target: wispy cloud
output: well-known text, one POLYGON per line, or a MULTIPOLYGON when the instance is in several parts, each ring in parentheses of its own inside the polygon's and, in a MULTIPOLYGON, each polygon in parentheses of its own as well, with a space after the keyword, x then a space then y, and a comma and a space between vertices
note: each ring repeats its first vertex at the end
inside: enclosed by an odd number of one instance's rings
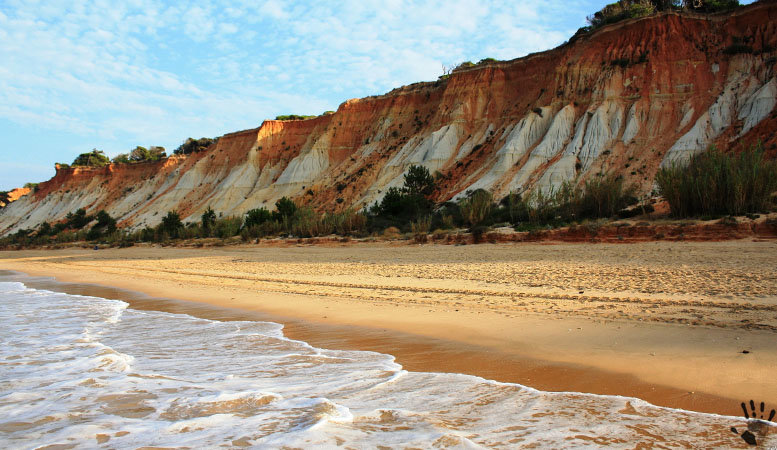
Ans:
POLYGON ((0 7, 0 133, 13 129, 16 148, 26 146, 25 133, 57 132, 65 142, 56 148, 33 148, 37 165, 72 159, 78 151, 99 147, 113 154, 140 144, 174 147, 187 136, 210 136, 257 125, 262 119, 282 113, 318 113, 335 107, 347 98, 382 93, 404 84, 437 78, 442 66, 485 57, 512 58, 558 45, 580 26, 585 15, 601 7, 605 2, 559 0, 515 2, 460 0, 432 1, 383 0, 308 1, 246 0, 164 2, 160 0, 129 0, 121 3, 102 0, 6 0, 0 7))

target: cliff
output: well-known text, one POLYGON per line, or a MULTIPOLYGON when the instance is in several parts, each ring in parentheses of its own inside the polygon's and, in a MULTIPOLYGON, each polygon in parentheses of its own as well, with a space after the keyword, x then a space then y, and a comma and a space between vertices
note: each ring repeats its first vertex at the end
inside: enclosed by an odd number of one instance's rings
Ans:
POLYGON ((729 14, 707 16, 669 13, 613 24, 557 48, 511 61, 490 63, 455 72, 446 80, 403 86, 384 95, 345 101, 334 114, 298 121, 266 121, 258 128, 224 135, 211 150, 152 163, 112 165, 102 168, 61 168, 35 192, 4 208, 0 214, 0 234, 60 219, 75 209, 106 210, 124 226, 156 225, 169 209, 193 221, 208 207, 227 216, 265 205, 269 210, 282 195, 319 209, 359 208, 380 199, 388 187, 401 185, 404 172, 413 163, 441 173, 438 201, 456 198, 475 188, 489 189, 498 198, 512 191, 553 188, 568 180, 580 182, 600 172, 615 172, 650 193, 658 167, 682 161, 712 144, 734 151, 742 143, 763 142, 770 155, 777 153, 777 80, 774 75, 777 58, 777 2, 758 2, 729 14))
POLYGON ((6 192, 0 192, 0 208, 2 208, 26 195, 31 192, 31 188, 23 187, 21 188, 16 188, 10 191, 6 192))

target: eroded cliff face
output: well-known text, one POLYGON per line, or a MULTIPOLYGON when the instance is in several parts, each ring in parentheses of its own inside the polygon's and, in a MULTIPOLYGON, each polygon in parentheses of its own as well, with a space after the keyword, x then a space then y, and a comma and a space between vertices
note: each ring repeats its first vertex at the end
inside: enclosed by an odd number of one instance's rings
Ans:
POLYGON ((31 188, 24 187, 22 188, 17 188, 7 192, 0 193, 0 208, 2 208, 24 196, 31 192, 31 188))
POLYGON ((275 201, 284 195, 319 209, 360 208, 380 199, 389 187, 401 185, 408 166, 418 164, 440 174, 438 200, 455 199, 476 188, 490 189, 498 199, 510 192, 554 188, 566 181, 581 182, 601 172, 615 172, 650 193, 659 166, 682 162, 712 144, 725 149, 760 140, 773 156, 777 147, 777 81, 775 71, 777 40, 777 2, 761 2, 721 16, 663 15, 619 23, 555 49, 508 62, 493 63, 453 73, 448 80, 404 86, 385 95, 345 101, 334 114, 298 121, 266 121, 258 128, 225 135, 209 151, 153 163, 62 169, 35 192, 4 208, 0 214, 0 234, 36 226, 43 221, 56 221, 80 207, 92 212, 104 208, 124 226, 138 227, 157 224, 169 209, 193 221, 209 206, 226 217, 264 206, 272 210, 275 201), (742 41, 754 51, 731 55, 730 45, 742 41))

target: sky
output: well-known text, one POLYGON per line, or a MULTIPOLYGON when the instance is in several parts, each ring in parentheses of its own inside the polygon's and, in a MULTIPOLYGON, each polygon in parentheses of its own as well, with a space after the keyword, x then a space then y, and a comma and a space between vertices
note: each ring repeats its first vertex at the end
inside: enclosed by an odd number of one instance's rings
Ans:
POLYGON ((260 125, 263 120, 281 114, 318 114, 335 109, 347 99, 385 93, 396 87, 419 81, 436 80, 445 67, 484 58, 511 59, 558 46, 585 24, 585 17, 605 5, 607 1, 573 0, 482 1, 466 0, 424 1, 382 0, 305 1, 249 0, 199 1, 115 0, 0 0, 0 190, 8 190, 28 182, 45 181, 54 175, 54 162, 70 163, 79 154, 97 147, 111 157, 139 146, 161 145, 170 153, 188 137, 212 137, 260 125))

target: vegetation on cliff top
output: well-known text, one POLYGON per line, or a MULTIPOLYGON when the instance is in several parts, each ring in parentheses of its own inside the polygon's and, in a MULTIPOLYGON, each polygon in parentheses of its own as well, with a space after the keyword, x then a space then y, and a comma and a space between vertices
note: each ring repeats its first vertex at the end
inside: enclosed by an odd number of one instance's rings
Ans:
POLYGON ((739 0, 620 0, 605 6, 599 11, 587 17, 589 25, 578 30, 575 36, 595 30, 603 26, 629 19, 643 17, 664 11, 687 11, 701 13, 712 13, 732 10, 740 6, 739 0))
POLYGON ((190 137, 183 142, 179 147, 174 150, 174 154, 179 155, 183 154, 184 155, 204 151, 209 149, 209 147, 217 143, 219 138, 209 138, 203 137, 199 139, 194 139, 190 137))
MULTIPOLYGON (((602 9, 587 17, 588 26, 580 28, 570 40, 574 40, 581 35, 589 33, 606 25, 616 23, 624 20, 649 16, 660 12, 667 11, 705 13, 713 13, 730 11, 740 7, 739 0, 619 0, 607 5, 602 9)), ((448 79, 453 73, 481 65, 499 61, 493 58, 484 58, 476 63, 465 61, 454 67, 443 66, 443 74, 438 77, 438 82, 448 79)), ((731 46, 730 51, 746 52, 742 46, 731 46)))
POLYGON ((79 167, 103 167, 111 163, 118 164, 125 164, 154 161, 158 161, 167 157, 164 147, 156 146, 152 146, 148 149, 142 146, 138 146, 129 153, 123 153, 119 154, 111 160, 105 154, 102 150, 94 149, 90 152, 83 153, 77 156, 71 164, 57 163, 60 168, 79 167))
POLYGON ((452 73, 479 66, 500 61, 494 58, 488 57, 480 60, 476 63, 469 61, 465 61, 461 63, 454 67, 450 67, 443 66, 443 75, 438 77, 438 81, 440 81, 448 79, 452 73))
MULTIPOLYGON (((110 159, 100 150, 94 149, 90 152, 82 153, 76 157, 70 166, 75 167, 103 167, 110 163, 110 159)), ((63 167, 70 167, 66 164, 59 164, 63 167)))
POLYGON ((305 115, 289 114, 287 115, 280 115, 276 116, 275 120, 282 121, 302 120, 309 119, 317 117, 318 116, 312 115, 305 115))
POLYGON ((130 152, 120 154, 113 158, 112 162, 116 164, 125 164, 158 161, 167 157, 166 152, 164 147, 156 146, 152 146, 148 149, 142 146, 138 146, 130 152))

